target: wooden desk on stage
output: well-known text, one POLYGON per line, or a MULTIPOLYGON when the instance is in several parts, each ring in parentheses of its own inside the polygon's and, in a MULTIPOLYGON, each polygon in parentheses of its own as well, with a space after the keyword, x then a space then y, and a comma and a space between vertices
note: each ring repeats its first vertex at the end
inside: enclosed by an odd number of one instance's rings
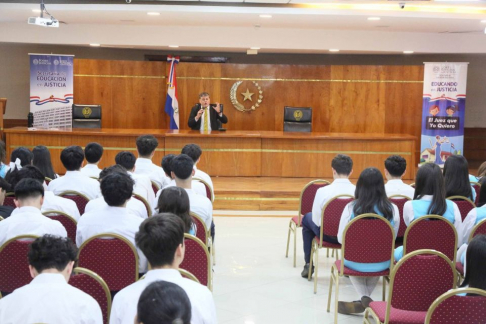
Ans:
POLYGON ((277 131, 231 131, 202 134, 198 131, 181 131, 142 129, 102 129, 98 130, 82 129, 75 129, 71 131, 29 131, 22 126, 5 130, 8 156, 15 147, 24 146, 31 149, 37 145, 45 145, 50 149, 55 170, 61 174, 65 172, 59 158, 62 148, 71 145, 83 146, 90 142, 99 142, 105 149, 100 168, 114 164, 114 157, 120 151, 127 150, 136 154, 135 138, 143 134, 152 134, 158 139, 159 144, 153 161, 158 165, 165 154, 178 154, 185 144, 195 143, 201 146, 203 151, 199 167, 212 176, 242 177, 291 177, 329 178, 333 176, 330 166, 332 158, 339 153, 349 154, 354 162, 353 178, 357 178, 364 168, 373 166, 383 171, 385 157, 394 154, 402 155, 407 161, 408 167, 404 179, 412 179, 415 172, 415 159, 414 136, 397 134, 313 133, 285 133, 277 131))

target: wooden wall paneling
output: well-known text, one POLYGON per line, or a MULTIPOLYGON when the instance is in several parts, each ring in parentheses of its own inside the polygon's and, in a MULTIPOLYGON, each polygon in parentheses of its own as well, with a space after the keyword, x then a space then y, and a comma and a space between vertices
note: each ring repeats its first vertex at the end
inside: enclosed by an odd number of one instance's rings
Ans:
POLYGON ((464 155, 470 162, 475 160, 480 162, 479 163, 486 161, 486 128, 465 128, 464 145, 464 155))

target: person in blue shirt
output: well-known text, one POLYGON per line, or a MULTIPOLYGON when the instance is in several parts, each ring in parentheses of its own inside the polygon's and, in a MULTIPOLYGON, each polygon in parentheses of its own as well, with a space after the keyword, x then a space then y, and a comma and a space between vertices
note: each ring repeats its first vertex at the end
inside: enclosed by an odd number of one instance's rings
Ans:
MULTIPOLYGON (((344 209, 341 217, 337 239, 341 244, 343 240, 343 233, 346 226, 354 217, 368 213, 372 213, 380 215, 390 222, 394 230, 395 237, 398 232, 400 223, 398 207, 388 200, 385 189, 383 176, 379 170, 375 168, 367 168, 361 173, 356 186, 355 195, 355 200, 347 205, 344 209)), ((359 313, 363 312, 372 300, 370 296, 372 292, 378 283, 379 277, 364 277, 350 276, 351 282, 362 299, 352 302, 347 302, 339 301, 338 306, 338 313, 345 314, 359 313)), ((377 272, 385 270, 390 267, 390 260, 378 263, 360 263, 349 261, 345 259, 344 266, 357 271, 364 272, 377 272)))
POLYGON ((444 180, 445 178, 446 197, 457 196, 463 196, 470 199, 474 202, 476 198, 476 194, 474 190, 471 185, 469 176, 468 163, 465 157, 458 155, 453 155, 446 159, 443 170, 444 180))
POLYGON ((466 288, 466 287, 479 289, 486 290, 486 276, 484 272, 486 268, 486 235, 477 235, 472 239, 467 248, 466 255, 465 279, 461 285, 461 288, 466 288))
POLYGON ((478 203, 478 207, 472 209, 468 214, 464 220, 462 226, 462 231, 463 235, 462 242, 467 243, 473 227, 486 218, 486 179, 481 180, 481 189, 479 195, 480 199, 478 203))
POLYGON ((196 228, 189 213, 190 211, 190 202, 189 197, 186 191, 182 188, 173 186, 163 189, 159 197, 157 207, 158 213, 172 213, 180 217, 184 221, 185 227, 185 232, 192 235, 196 235, 196 228))

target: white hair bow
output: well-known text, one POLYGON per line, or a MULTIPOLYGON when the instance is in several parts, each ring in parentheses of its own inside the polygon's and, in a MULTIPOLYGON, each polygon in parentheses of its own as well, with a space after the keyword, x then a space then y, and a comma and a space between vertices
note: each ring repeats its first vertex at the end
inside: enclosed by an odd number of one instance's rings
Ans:
POLYGON ((10 162, 9 166, 12 171, 16 168, 17 170, 21 170, 22 168, 21 164, 21 160, 18 158, 16 158, 15 162, 10 162))

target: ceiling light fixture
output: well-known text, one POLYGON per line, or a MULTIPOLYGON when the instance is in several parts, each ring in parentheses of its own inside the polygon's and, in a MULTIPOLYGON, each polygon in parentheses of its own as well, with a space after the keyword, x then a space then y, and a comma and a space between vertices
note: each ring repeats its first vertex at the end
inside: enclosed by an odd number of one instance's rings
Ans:
POLYGON ((341 50, 337 49, 329 49, 329 52, 338 52, 341 50))
POLYGON ((272 18, 272 15, 266 14, 260 14, 259 17, 262 18, 272 18))
POLYGON ((412 54, 415 52, 410 50, 406 50, 402 52, 405 54, 412 54))
POLYGON ((158 12, 147 12, 147 15, 152 16, 158 16, 161 14, 158 12))
POLYGON ((382 19, 379 17, 368 17, 367 20, 372 21, 377 21, 382 19))
POLYGON ((180 46, 178 45, 168 45, 168 47, 173 48, 177 48, 180 46))
POLYGON ((89 45, 93 47, 100 47, 101 45, 97 43, 90 43, 89 45))
POLYGON ((250 49, 254 50, 258 50, 261 48, 259 47, 250 47, 250 49))

